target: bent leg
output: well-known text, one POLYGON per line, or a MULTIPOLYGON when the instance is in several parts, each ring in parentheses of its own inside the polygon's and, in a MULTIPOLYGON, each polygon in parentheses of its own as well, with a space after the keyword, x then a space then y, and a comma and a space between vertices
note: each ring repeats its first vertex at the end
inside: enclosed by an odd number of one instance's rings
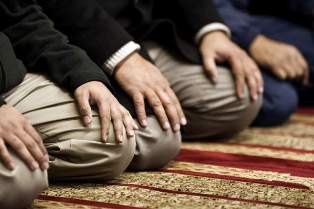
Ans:
POLYGON ((32 201, 45 189, 48 187, 48 183, 47 172, 39 169, 35 171, 30 171, 26 165, 11 151, 10 152, 14 159, 15 169, 11 171, 5 168, 1 162, 0 165, 0 183, 1 187, 0 192, 0 204, 1 208, 13 209, 17 209, 26 208, 31 205, 32 201))
POLYGON ((287 121, 291 115, 295 112, 298 106, 298 94, 296 88, 290 82, 286 81, 280 80, 269 74, 264 72, 263 75, 264 83, 264 87, 263 102, 262 107, 258 115, 253 124, 253 126, 267 127, 279 125, 287 121))
POLYGON ((55 180, 92 180, 96 179, 107 180, 114 178, 121 174, 128 166, 133 158, 135 150, 135 139, 128 140, 124 133, 123 143, 116 144, 112 127, 111 125, 107 143, 101 142, 100 125, 99 118, 97 112, 93 111, 93 123, 88 127, 84 127, 80 120, 80 117, 75 102, 71 96, 41 75, 33 74, 28 74, 22 84, 11 94, 5 100, 19 110, 33 125, 42 137, 49 154, 50 160, 49 178, 55 180))
POLYGON ((261 99, 255 102, 251 102, 249 96, 248 91, 246 88, 244 98, 240 100, 236 97, 235 84, 232 74, 228 69, 219 66, 219 80, 216 85, 212 83, 210 79, 206 75, 201 65, 190 64, 169 52, 154 44, 148 42, 147 47, 151 56, 157 65, 169 82, 172 88, 179 99, 182 106, 188 119, 188 125, 183 127, 182 134, 184 139, 194 139, 219 137, 228 137, 239 132, 250 125, 255 118, 259 110, 261 103, 261 99))
MULTIPOLYGON (((148 118, 148 126, 145 128, 140 128, 136 133, 136 149, 134 158, 130 166, 129 165, 129 170, 137 171, 158 169, 163 167, 170 161, 174 159, 179 152, 181 143, 181 133, 175 133, 171 130, 164 131, 160 126, 158 120, 152 116, 148 118)), ((141 126, 138 124, 139 128, 141 126)))

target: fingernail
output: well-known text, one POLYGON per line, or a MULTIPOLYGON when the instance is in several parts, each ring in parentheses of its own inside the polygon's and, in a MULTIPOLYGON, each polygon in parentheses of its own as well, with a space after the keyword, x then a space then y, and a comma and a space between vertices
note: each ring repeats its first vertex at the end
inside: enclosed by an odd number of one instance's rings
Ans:
POLYGON ((264 92, 264 88, 262 87, 260 87, 259 92, 260 93, 262 94, 264 92))
POLYGON ((128 132, 128 136, 133 137, 135 134, 136 133, 132 130, 129 130, 128 132))
POLYGON ((253 99, 255 102, 258 98, 258 96, 257 95, 253 95, 253 99))
POLYGON ((163 126, 164 129, 167 130, 171 127, 170 126, 169 122, 165 122, 163 126))
POLYGON ((102 139, 104 143, 107 143, 107 137, 105 136, 103 136, 102 139))
POLYGON ((84 116, 84 120, 83 118, 85 124, 90 124, 92 120, 91 117, 87 116, 84 116))
POLYGON ((47 170, 49 167, 49 165, 46 161, 44 164, 43 162, 42 168, 43 170, 47 170))
POLYGON ((134 121, 133 125, 134 123, 134 127, 137 131, 139 128, 138 126, 134 121))
POLYGON ((14 170, 15 166, 13 162, 12 162, 8 163, 8 165, 10 170, 14 170))
POLYGON ((33 162, 31 166, 32 170, 37 170, 39 167, 38 163, 34 162, 33 162))
POLYGON ((142 120, 142 126, 146 127, 148 124, 147 120, 143 119, 145 120, 142 120))
POLYGON ((187 122, 186 118, 182 118, 181 121, 181 125, 185 126, 187 123, 187 122))
POLYGON ((122 143, 123 135, 121 133, 118 138, 119 143, 122 143))
POLYGON ((47 161, 48 163, 49 159, 49 155, 47 153, 44 157, 45 161, 47 161))
POLYGON ((181 126, 179 125, 181 124, 176 124, 173 129, 174 129, 175 133, 176 132, 180 131, 181 126))

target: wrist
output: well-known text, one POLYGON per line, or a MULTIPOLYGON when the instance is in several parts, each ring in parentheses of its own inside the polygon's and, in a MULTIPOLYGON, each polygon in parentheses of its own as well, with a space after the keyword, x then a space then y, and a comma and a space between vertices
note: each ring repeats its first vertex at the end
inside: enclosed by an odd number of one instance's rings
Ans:
POLYGON ((268 38, 267 37, 262 35, 258 35, 252 42, 248 50, 251 55, 255 54, 256 50, 257 51, 266 44, 267 44, 268 40, 268 38))
POLYGON ((134 52, 130 54, 117 65, 113 75, 114 76, 119 72, 124 69, 127 69, 129 65, 130 66, 134 65, 139 62, 138 61, 140 58, 141 60, 141 55, 136 51, 134 51, 134 52))
POLYGON ((205 46, 205 48, 212 42, 220 40, 224 40, 225 39, 230 40, 228 36, 227 36, 225 32, 221 31, 214 31, 210 32, 203 36, 203 37, 200 42, 200 47, 201 51, 205 46))

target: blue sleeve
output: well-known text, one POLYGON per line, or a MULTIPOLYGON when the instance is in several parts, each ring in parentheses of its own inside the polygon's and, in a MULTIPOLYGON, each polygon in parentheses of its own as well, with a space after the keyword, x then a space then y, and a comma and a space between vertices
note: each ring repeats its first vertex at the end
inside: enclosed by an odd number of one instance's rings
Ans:
POLYGON ((233 0, 214 0, 217 8, 221 16, 224 20, 226 25, 232 30, 232 36, 233 40, 243 48, 248 49, 253 41, 256 37, 256 36, 260 34, 260 29, 255 22, 254 18, 247 13, 245 8, 248 4, 243 1, 237 1, 238 5, 235 4, 233 0), (242 2, 242 5, 239 5, 239 2, 242 2))
POLYGON ((286 5, 290 11, 301 14, 307 16, 313 16, 314 14, 314 0, 287 0, 286 5))

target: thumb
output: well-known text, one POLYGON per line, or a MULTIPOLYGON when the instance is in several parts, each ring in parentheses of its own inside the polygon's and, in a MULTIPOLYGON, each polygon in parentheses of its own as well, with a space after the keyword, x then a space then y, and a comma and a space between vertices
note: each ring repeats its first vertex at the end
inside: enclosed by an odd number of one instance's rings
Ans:
POLYGON ((218 79, 218 70, 216 65, 215 60, 213 56, 205 56, 203 61, 205 70, 208 75, 212 80, 215 83, 217 83, 218 79))

